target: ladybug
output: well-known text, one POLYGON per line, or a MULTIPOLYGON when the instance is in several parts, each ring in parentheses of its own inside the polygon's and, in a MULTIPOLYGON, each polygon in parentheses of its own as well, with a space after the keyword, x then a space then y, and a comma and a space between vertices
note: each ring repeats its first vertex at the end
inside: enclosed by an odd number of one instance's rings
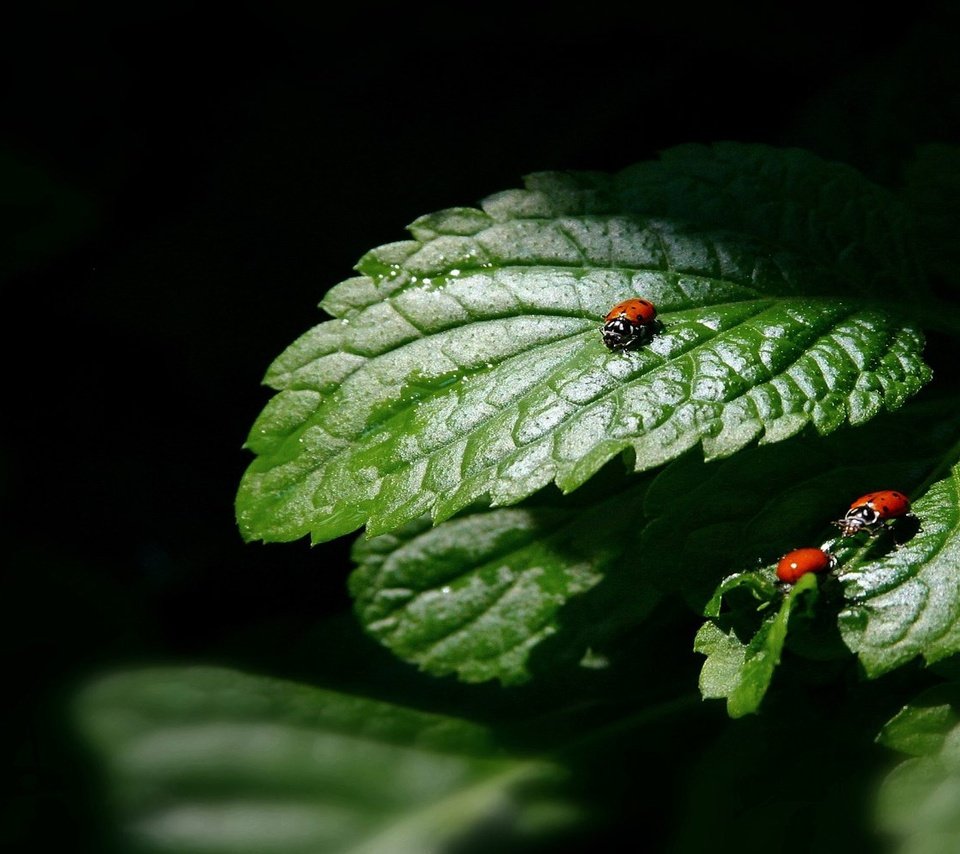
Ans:
POLYGON ((782 557, 778 563, 776 573, 781 582, 794 585, 802 576, 812 572, 819 573, 832 569, 836 564, 836 558, 819 548, 801 548, 789 552, 782 557))
POLYGON ((616 304, 605 317, 602 329, 603 342, 610 350, 626 349, 637 343, 644 343, 649 340, 656 328, 656 310, 653 303, 645 299, 632 298, 616 304))
POLYGON ((902 492, 886 490, 866 494, 855 500, 850 506, 843 518, 832 523, 840 528, 842 536, 851 536, 863 529, 868 530, 872 536, 876 536, 887 520, 903 517, 912 517, 910 501, 902 492))

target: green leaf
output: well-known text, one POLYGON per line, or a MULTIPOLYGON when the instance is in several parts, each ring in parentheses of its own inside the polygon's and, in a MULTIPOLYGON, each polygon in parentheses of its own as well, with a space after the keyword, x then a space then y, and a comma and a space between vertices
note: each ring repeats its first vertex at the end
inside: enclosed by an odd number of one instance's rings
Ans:
POLYGON ((859 657, 869 677, 875 678, 921 655, 929 664, 960 651, 960 489, 960 448, 954 447, 945 457, 952 465, 949 476, 935 483, 912 506, 923 527, 907 543, 878 557, 872 555, 870 543, 845 565, 842 577, 848 606, 840 613, 840 628, 845 642, 859 657))
MULTIPOLYGON (((473 512, 432 529, 426 519, 391 534, 356 542, 353 555, 358 567, 349 580, 357 613, 366 630, 402 658, 437 676, 453 672, 470 682, 496 678, 507 684, 521 682, 530 677, 530 658, 534 647, 563 628, 583 631, 562 608, 570 598, 587 592, 605 578, 604 607, 588 618, 594 643, 601 628, 612 634, 617 625, 640 623, 660 597, 656 590, 638 583, 637 533, 643 524, 643 482, 621 481, 596 503, 586 506, 533 507, 473 512)), ((587 651, 584 640, 577 654, 578 660, 587 651)))
POLYGON ((937 686, 924 692, 911 703, 907 705, 885 725, 877 740, 889 748, 917 757, 939 753, 944 748, 947 736, 960 722, 957 710, 960 706, 960 684, 947 684, 937 686))
MULTIPOLYGON (((732 620, 723 616, 717 617, 705 623, 698 632, 694 642, 694 651, 708 657, 702 668, 699 685, 704 698, 726 698, 728 714, 734 719, 757 711, 766 693, 782 655, 791 615, 801 598, 812 601, 818 589, 816 575, 809 574, 802 577, 782 598, 776 610, 769 608, 748 642, 742 641, 735 628, 725 628, 732 620)), ((762 606, 771 604, 764 596, 774 594, 773 581, 755 573, 745 573, 726 580, 717 592, 716 601, 740 587, 746 587, 753 596, 753 605, 745 607, 756 613, 758 599, 762 606)), ((752 614, 739 613, 735 621, 741 623, 752 614)))
POLYGON ((900 838, 902 854, 928 852, 954 852, 960 848, 960 684, 952 683, 929 689, 898 713, 884 728, 878 739, 883 745, 912 756, 901 764, 886 778, 880 791, 877 814, 882 828, 900 838))
POLYGON ((465 721, 288 682, 214 668, 194 667, 131 671, 102 679, 85 690, 78 703, 78 722, 103 761, 114 810, 128 840, 143 851, 303 854, 328 851, 397 854, 442 850, 492 818, 509 823, 525 817, 518 791, 559 779, 560 768, 544 761, 507 756, 497 749, 488 730, 465 721))
MULTIPOLYGON (((366 524, 370 535, 390 531, 425 514, 443 520, 479 500, 499 505, 515 503, 553 481, 566 493, 586 482, 609 458, 628 450, 639 472, 659 465, 700 444, 707 459, 730 455, 752 442, 777 442, 811 426, 821 434, 869 419, 884 407, 895 410, 929 379, 917 328, 848 296, 883 292, 879 284, 847 268, 841 249, 833 269, 819 266, 826 243, 791 227, 758 238, 634 214, 649 181, 644 172, 640 182, 628 171, 617 177, 533 175, 527 189, 493 196, 480 210, 454 209, 423 218, 410 227, 416 240, 380 247, 359 262, 360 276, 332 289, 322 305, 340 319, 322 323, 293 344, 272 366, 266 380, 280 391, 253 426, 247 445, 258 455, 242 480, 236 507, 242 532, 250 540, 331 539, 366 524), (636 352, 609 352, 600 341, 598 321, 612 304, 639 293, 656 302, 664 326, 651 344, 636 352), (800 257, 766 241, 772 236, 810 253, 800 257)), ((781 211, 790 222, 809 200, 804 194, 785 208, 781 199, 763 215, 732 224, 757 228, 781 211)), ((777 189, 751 191, 752 166, 738 182, 745 204, 777 189)), ((796 168, 781 175, 799 183, 796 168)))

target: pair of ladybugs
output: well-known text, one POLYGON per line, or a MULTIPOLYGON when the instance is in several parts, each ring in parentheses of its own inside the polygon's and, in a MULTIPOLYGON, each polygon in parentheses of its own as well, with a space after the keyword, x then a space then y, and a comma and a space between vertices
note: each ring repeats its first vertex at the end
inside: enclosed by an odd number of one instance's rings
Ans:
MULTIPOLYGON (((853 502, 842 519, 833 522, 840 530, 842 536, 848 537, 866 529, 873 536, 879 534, 888 521, 898 518, 912 516, 909 499, 902 493, 891 489, 866 494, 853 502)), ((804 575, 811 572, 817 573, 832 569, 836 564, 836 558, 821 548, 803 548, 791 551, 782 557, 777 565, 777 575, 780 580, 789 584, 795 583, 804 575)))

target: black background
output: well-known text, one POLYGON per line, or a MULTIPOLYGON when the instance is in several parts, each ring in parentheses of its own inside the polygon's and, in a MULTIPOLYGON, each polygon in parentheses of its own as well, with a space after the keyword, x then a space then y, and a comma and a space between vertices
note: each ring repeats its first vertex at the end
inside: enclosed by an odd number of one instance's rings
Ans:
MULTIPOLYGON (((232 497, 249 456, 240 445, 268 395, 258 384, 271 358, 321 317, 316 302, 373 245, 404 238, 402 227, 424 212, 475 202, 532 171, 555 168, 617 169, 675 143, 727 139, 801 145, 851 163, 893 186, 916 142, 958 139, 954 19, 937 8, 915 3, 892 17, 812 10, 649 9, 638 3, 629 14, 586 6, 586 20, 551 8, 467 4, 430 11, 345 4, 332 15, 286 2, 220 8, 174 3, 22 7, 2 36, 1 185, 28 177, 28 200, 3 201, 5 358, 3 529, 8 551, 2 596, 11 720, 3 735, 7 766, 3 835, 14 844, 70 841, 73 850, 96 850, 94 798, 61 721, 64 698, 90 673, 127 662, 201 659, 308 678, 325 651, 319 617, 346 615, 347 540, 319 547, 243 545, 233 522, 232 497)), ((327 661, 327 678, 349 687, 364 676, 327 661)))

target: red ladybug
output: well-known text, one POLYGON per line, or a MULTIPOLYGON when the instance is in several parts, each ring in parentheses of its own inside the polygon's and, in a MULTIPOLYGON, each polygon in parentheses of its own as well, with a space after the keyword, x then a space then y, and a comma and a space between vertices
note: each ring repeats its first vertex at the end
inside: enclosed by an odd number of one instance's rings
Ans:
POLYGON ((783 556, 778 563, 776 572, 779 579, 783 582, 794 585, 806 573, 820 573, 833 568, 836 564, 836 558, 818 548, 800 548, 792 551, 783 556))
POLYGON ((853 502, 843 518, 833 523, 840 528, 842 536, 851 536, 863 529, 868 530, 875 537, 886 520, 913 515, 910 511, 911 506, 908 497, 901 492, 890 490, 867 493, 853 502))
POLYGON ((639 298, 631 298, 615 305, 605 317, 602 329, 603 343, 612 350, 625 349, 637 343, 643 343, 649 340, 656 328, 656 309, 650 301, 639 298))

